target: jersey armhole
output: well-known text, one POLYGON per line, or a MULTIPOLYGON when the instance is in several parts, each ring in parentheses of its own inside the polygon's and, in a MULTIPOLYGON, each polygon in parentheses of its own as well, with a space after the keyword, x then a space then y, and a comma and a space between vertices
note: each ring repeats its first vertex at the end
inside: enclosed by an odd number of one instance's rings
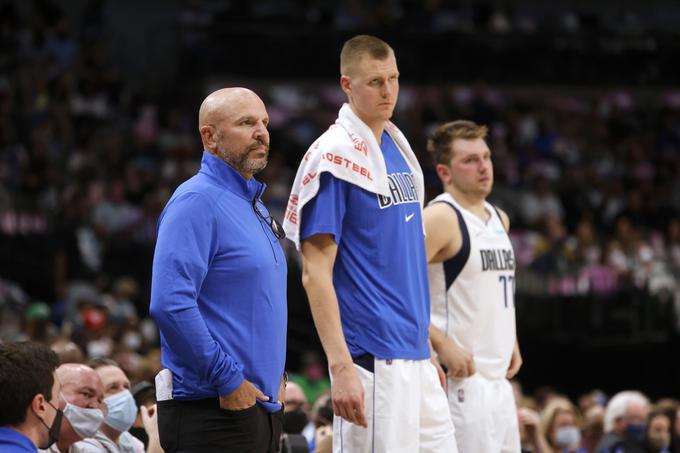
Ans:
POLYGON ((496 213, 500 221, 503 228, 506 232, 508 232, 508 228, 506 228, 503 218, 501 215, 499 210, 495 205, 491 204, 490 204, 496 213))
POLYGON ((451 203, 444 200, 439 200, 430 204, 443 203, 451 207, 457 215, 462 240, 460 249, 456 254, 442 263, 444 268, 446 289, 448 290, 460 273, 465 265, 469 257, 471 249, 469 232, 462 214, 458 208, 451 203))

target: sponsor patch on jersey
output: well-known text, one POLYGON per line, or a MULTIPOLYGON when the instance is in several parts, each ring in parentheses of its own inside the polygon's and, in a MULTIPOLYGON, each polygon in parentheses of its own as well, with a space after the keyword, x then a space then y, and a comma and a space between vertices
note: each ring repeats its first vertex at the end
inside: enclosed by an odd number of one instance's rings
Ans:
POLYGON ((464 389, 460 388, 459 390, 458 388, 457 395, 458 401, 461 403, 465 401, 465 396, 464 389))

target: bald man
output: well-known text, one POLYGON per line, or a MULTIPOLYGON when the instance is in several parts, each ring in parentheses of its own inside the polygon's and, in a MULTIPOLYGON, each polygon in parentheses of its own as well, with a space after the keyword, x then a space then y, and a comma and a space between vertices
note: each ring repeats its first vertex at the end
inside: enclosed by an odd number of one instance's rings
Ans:
POLYGON ((204 149, 199 172, 177 188, 159 218, 157 243, 153 263, 150 313, 160 328, 163 370, 156 379, 161 444, 166 452, 193 451, 229 451, 278 452, 283 407, 278 399, 285 361, 287 312, 286 303, 286 261, 279 242, 284 232, 260 200, 266 186, 253 177, 266 166, 269 152, 268 116, 264 103, 254 92, 243 88, 228 88, 213 92, 203 102, 199 111, 199 130, 204 149))
POLYGON ((72 445, 80 440, 94 436, 104 419, 104 414, 101 408, 103 393, 103 384, 96 371, 86 365, 71 363, 58 366, 56 373, 57 377, 61 384, 60 402, 59 407, 64 413, 58 441, 48 449, 43 451, 53 453, 62 453, 69 452, 72 445))

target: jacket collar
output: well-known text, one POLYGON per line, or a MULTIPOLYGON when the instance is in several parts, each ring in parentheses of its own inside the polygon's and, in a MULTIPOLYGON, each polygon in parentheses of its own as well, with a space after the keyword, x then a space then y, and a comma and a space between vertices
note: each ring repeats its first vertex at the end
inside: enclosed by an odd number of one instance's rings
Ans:
POLYGON ((253 200, 258 194, 261 195, 266 187, 266 185, 258 181, 252 176, 248 181, 239 173, 228 164, 218 157, 204 150, 199 172, 204 174, 219 185, 224 187, 239 196, 248 200, 253 200))

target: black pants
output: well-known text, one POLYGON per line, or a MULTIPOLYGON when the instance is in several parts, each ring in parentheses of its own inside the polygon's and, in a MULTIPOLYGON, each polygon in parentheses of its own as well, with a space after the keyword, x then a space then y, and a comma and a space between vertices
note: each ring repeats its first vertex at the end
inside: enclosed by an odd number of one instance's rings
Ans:
POLYGON ((268 412, 258 404, 245 410, 233 411, 220 408, 218 398, 191 401, 173 400, 161 401, 157 404, 160 441, 162 447, 166 453, 230 452, 257 453, 278 453, 282 428, 282 411, 275 413, 268 412))

